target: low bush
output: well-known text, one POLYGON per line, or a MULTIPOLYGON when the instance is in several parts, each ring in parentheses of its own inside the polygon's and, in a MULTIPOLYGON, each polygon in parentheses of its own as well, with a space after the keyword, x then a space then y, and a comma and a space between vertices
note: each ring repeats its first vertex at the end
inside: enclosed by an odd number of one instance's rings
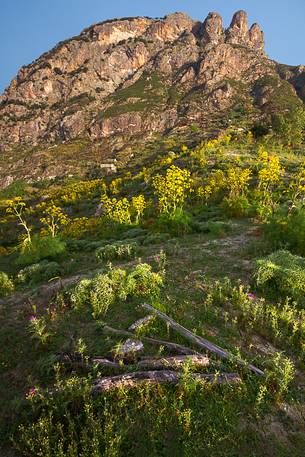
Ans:
POLYGON ((205 320, 209 315, 214 316, 220 312, 225 319, 229 319, 229 313, 225 310, 234 311, 234 316, 230 321, 231 328, 234 328, 239 332, 241 328, 244 332, 256 333, 273 342, 276 346, 287 350, 287 345, 291 353, 296 354, 303 360, 305 351, 305 310, 299 308, 297 303, 293 303, 288 298, 282 303, 273 304, 267 301, 250 292, 250 287, 239 282, 233 282, 228 277, 220 281, 212 281, 204 284, 205 294, 205 320))
POLYGON ((98 318, 103 316, 107 313, 109 306, 113 303, 116 296, 115 291, 115 285, 111 277, 107 274, 99 274, 92 282, 92 287, 90 293, 90 301, 92 306, 93 312, 93 317, 98 318))
POLYGON ((142 243, 145 246, 153 244, 157 244, 165 242, 169 240, 170 239, 170 235, 167 233, 149 233, 145 238, 142 243))
POLYGON ((12 292, 14 291, 14 285, 12 281, 8 276, 6 273, 0 271, 0 297, 2 297, 6 296, 12 292))
POLYGON ((118 243, 108 244, 106 246, 98 248, 95 254, 98 260, 103 261, 119 260, 128 259, 134 257, 137 247, 137 243, 135 242, 123 243, 125 242, 116 242, 118 243))
POLYGON ((99 274, 93 280, 85 279, 79 282, 71 293, 70 297, 73 307, 78 310, 84 310, 91 306, 93 317, 98 318, 104 316, 115 299, 122 300, 129 298, 142 298, 153 299, 157 297, 163 284, 163 278, 161 274, 153 272, 151 266, 147 264, 140 264, 130 271, 119 269, 115 269, 111 270, 107 273, 99 274))
POLYGON ((241 196, 236 197, 232 198, 225 198, 223 201, 222 206, 226 215, 229 217, 237 218, 248 217, 251 210, 251 205, 248 200, 246 196, 241 195, 241 196))
POLYGON ((71 240, 66 240, 67 249, 71 252, 91 252, 107 244, 111 243, 112 240, 96 241, 89 240, 85 239, 83 240, 69 239, 71 240))
POLYGON ((124 233, 123 233, 121 237, 122 239, 126 239, 143 238, 149 233, 148 230, 137 227, 138 228, 133 228, 128 230, 124 233))
POLYGON ((279 292, 282 295, 291 297, 297 300, 304 301, 305 297, 305 258, 293 255, 289 251, 281 250, 257 261, 257 266, 255 274, 257 285, 276 294, 279 292))
POLYGON ((43 259, 51 259, 55 258, 64 253, 66 249, 66 245, 63 241, 56 237, 47 236, 43 237, 35 235, 32 240, 31 244, 26 244, 21 250, 21 252, 17 260, 17 264, 22 265, 29 265, 38 262, 43 259))
POLYGON ((215 236, 222 236, 231 231, 232 229, 231 225, 225 222, 221 221, 208 221, 204 222, 198 222, 194 225, 194 229, 199 233, 207 233, 211 234, 215 236))
POLYGON ((156 229, 161 232, 165 232, 170 234, 173 236, 179 236, 184 235, 193 231, 192 224, 192 217, 187 213, 181 209, 177 209, 174 213, 167 214, 169 213, 164 213, 160 215, 155 224, 156 229))
POLYGON ((296 208, 289 213, 286 208, 280 208, 263 226, 263 230, 264 236, 271 248, 276 249, 287 248, 294 253, 298 255, 305 256, 305 208, 296 208))
POLYGON ((38 263, 28 266, 18 272, 17 277, 17 282, 23 284, 30 286, 34 285, 40 282, 47 281, 60 275, 61 271, 60 265, 56 262, 51 262, 44 260, 38 263))

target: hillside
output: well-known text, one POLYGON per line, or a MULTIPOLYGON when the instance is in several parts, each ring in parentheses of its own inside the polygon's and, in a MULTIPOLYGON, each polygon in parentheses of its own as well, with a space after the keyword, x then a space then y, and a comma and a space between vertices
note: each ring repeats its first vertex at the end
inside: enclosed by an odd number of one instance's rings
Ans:
POLYGON ((266 121, 273 112, 284 112, 303 105, 305 85, 304 68, 281 65, 268 58, 264 51, 264 35, 256 23, 249 30, 247 14, 241 10, 234 15, 229 29, 224 30, 221 15, 211 12, 204 22, 195 21, 183 13, 175 13, 162 19, 132 18, 113 20, 91 26, 79 35, 59 44, 30 65, 22 68, 0 99, 0 146, 1 154, 0 185, 4 187, 20 177, 32 178, 85 173, 90 166, 114 160, 120 152, 128 160, 145 142, 171 135, 192 133, 195 129, 213 136, 218 131, 231 125, 247 128, 257 122, 266 121), (63 155, 67 160, 63 167, 63 155))
POLYGON ((221 16, 212 12, 202 24, 179 12, 162 19, 130 18, 99 23, 50 51, 21 72, 2 97, 1 139, 0 240, 0 457, 271 457, 305 457, 305 149, 304 70, 273 62, 265 55, 263 34, 257 24, 249 28, 246 13, 237 12, 228 30, 223 30, 221 16))

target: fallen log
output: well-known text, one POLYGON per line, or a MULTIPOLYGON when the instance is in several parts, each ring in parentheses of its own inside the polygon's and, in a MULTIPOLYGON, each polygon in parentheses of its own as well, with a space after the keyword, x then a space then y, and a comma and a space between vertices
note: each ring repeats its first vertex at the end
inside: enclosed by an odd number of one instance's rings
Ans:
MULTIPOLYGON (((177 384, 183 375, 178 372, 166 370, 161 371, 153 371, 135 372, 109 377, 101 378, 94 381, 92 391, 95 395, 116 388, 132 388, 144 384, 166 384, 168 383, 177 384)), ((232 382, 240 382, 241 379, 237 373, 223 373, 209 374, 193 373, 192 377, 196 380, 204 382, 213 382, 217 384, 220 384, 232 382)))
MULTIPOLYGON (((179 354, 186 355, 195 355, 199 356, 203 355, 196 351, 181 345, 162 340, 157 339, 150 337, 146 337, 142 336, 141 339, 150 343, 154 345, 162 346, 166 347, 169 351, 175 352, 179 354)), ((104 327, 103 325, 103 330, 107 333, 108 333, 125 336, 133 337, 136 336, 132 333, 128 331, 113 328, 106 325, 104 327)))
POLYGON ((183 356, 167 357, 144 357, 137 362, 137 366, 141 368, 148 368, 156 370, 165 368, 176 369, 182 368, 185 364, 189 362, 193 366, 197 368, 204 367, 208 366, 210 363, 210 359, 205 356, 199 356, 195 355, 189 356, 181 355, 183 356))
POLYGON ((258 368, 250 364, 246 365, 244 361, 233 355, 228 352, 222 348, 195 334, 176 322, 166 314, 156 309, 152 306, 148 304, 143 304, 142 307, 150 311, 154 311, 160 318, 166 322, 175 330, 191 342, 195 344, 201 348, 207 350, 216 354, 222 358, 231 360, 235 362, 239 365, 244 367, 245 366, 251 371, 260 376, 265 376, 264 372, 258 368))
POLYGON ((183 367, 188 361, 193 367, 200 368, 209 366, 210 360, 207 356, 199 355, 187 355, 168 357, 150 357, 152 356, 142 357, 140 360, 129 363, 110 360, 104 357, 99 357, 99 356, 84 358, 79 353, 61 353, 57 355, 57 360, 65 364, 81 368, 88 368, 94 365, 107 369, 122 370, 125 368, 144 368, 153 370, 166 369, 164 368, 176 370, 183 367))

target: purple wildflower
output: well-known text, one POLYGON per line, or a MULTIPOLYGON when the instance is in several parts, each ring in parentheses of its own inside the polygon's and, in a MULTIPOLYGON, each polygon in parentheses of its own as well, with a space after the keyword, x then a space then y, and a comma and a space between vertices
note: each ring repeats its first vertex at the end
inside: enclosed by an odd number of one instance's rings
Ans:
POLYGON ((29 321, 32 322, 37 320, 37 317, 33 315, 32 315, 30 316, 29 317, 29 321))
POLYGON ((36 395, 37 391, 38 390, 34 387, 31 387, 28 392, 28 396, 32 396, 36 395))
POLYGON ((250 300, 253 300, 257 297, 252 293, 248 293, 247 295, 250 300))

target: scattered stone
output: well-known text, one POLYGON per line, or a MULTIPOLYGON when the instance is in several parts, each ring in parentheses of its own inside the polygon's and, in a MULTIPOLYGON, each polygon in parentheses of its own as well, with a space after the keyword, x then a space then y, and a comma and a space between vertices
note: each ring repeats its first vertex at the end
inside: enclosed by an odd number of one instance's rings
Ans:
POLYGON ((144 346, 142 342, 138 340, 129 338, 124 342, 114 354, 114 357, 115 361, 121 360, 128 361, 128 362, 136 360, 141 353, 143 352, 144 348, 144 346))

